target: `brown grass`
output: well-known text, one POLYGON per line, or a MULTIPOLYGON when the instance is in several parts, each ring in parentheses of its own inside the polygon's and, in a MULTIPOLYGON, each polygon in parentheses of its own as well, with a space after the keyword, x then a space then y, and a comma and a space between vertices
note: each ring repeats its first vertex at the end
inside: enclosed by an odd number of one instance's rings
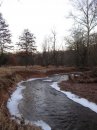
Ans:
POLYGON ((68 81, 66 82, 67 81, 62 81, 59 85, 62 91, 63 90, 68 91, 74 93, 74 94, 79 96, 80 97, 88 99, 88 100, 93 102, 97 104, 97 83, 87 83, 89 84, 85 83, 77 83, 68 81))
POLYGON ((14 121, 10 119, 10 115, 6 107, 6 103, 11 94, 14 90, 15 88, 14 84, 21 79, 22 79, 20 75, 15 75, 13 78, 13 75, 9 75, 1 77, 0 78, 0 130, 39 130, 41 129, 35 126, 25 125, 20 125, 18 124, 14 121))
POLYGON ((35 126, 31 126, 30 124, 26 125, 22 125, 18 124, 17 126, 17 123, 13 120, 9 119, 5 114, 3 109, 0 109, 0 130, 41 130, 41 129, 35 126))
POLYGON ((6 108, 6 103, 11 94, 15 89, 15 84, 23 79, 29 78, 32 77, 36 77, 40 76, 40 77, 44 75, 40 74, 38 74, 38 73, 34 71, 36 70, 32 70, 32 67, 28 67, 28 68, 17 66, 19 67, 4 67, 0 68, 0 130, 39 130, 41 129, 35 126, 26 125, 22 125, 24 126, 18 124, 14 121, 10 119, 10 114, 9 114, 7 109, 6 108))
POLYGON ((26 125, 22 125, 24 126, 18 124, 13 120, 10 119, 10 115, 6 107, 6 103, 11 94, 15 89, 16 83, 24 79, 35 77, 44 77, 52 74, 59 73, 70 72, 75 70, 75 68, 71 67, 60 67, 62 66, 58 67, 50 66, 46 67, 38 66, 28 66, 27 68, 24 66, 20 67, 22 66, 12 66, 10 67, 1 67, 0 70, 0 130, 39 130, 41 129, 35 126, 26 125))

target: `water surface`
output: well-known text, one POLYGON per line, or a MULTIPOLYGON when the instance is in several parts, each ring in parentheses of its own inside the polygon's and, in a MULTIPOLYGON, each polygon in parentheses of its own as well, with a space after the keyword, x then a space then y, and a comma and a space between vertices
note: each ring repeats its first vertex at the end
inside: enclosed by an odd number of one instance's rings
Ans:
POLYGON ((52 129, 53 130, 97 130, 97 114, 89 109, 89 108, 84 107, 79 104, 76 103, 66 97, 63 93, 59 92, 52 88, 51 87, 50 85, 54 82, 60 81, 67 78, 66 76, 62 75, 55 75, 45 79, 38 79, 34 81, 28 81, 23 83, 23 84, 27 88, 22 91, 23 97, 19 104, 19 110, 23 117, 28 120, 31 121, 35 121, 42 120, 48 124, 52 129))

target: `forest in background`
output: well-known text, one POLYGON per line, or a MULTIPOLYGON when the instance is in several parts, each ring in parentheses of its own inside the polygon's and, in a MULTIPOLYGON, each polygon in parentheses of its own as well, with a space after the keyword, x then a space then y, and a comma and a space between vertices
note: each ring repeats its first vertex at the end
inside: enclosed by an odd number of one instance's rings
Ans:
POLYGON ((48 65, 63 66, 69 66, 82 67, 97 66, 97 34, 96 30, 97 22, 97 1, 95 0, 85 0, 87 1, 81 0, 74 0, 72 1, 74 9, 78 13, 72 12, 70 13, 69 18, 73 18, 75 22, 73 27, 71 30, 70 36, 64 38, 64 45, 65 43, 67 47, 64 51, 64 49, 60 50, 56 49, 56 47, 58 43, 56 45, 57 38, 56 31, 52 29, 52 36, 45 39, 42 46, 42 52, 38 52, 36 42, 35 43, 36 38, 32 32, 31 33, 29 29, 25 29, 19 38, 18 42, 15 44, 15 48, 17 45, 17 52, 15 53, 9 50, 14 50, 14 47, 11 40, 11 36, 12 36, 10 32, 9 27, 2 15, 2 13, 0 13, 0 66, 9 66, 9 65, 13 66, 17 66, 21 65, 22 66, 35 65, 50 66, 48 65))

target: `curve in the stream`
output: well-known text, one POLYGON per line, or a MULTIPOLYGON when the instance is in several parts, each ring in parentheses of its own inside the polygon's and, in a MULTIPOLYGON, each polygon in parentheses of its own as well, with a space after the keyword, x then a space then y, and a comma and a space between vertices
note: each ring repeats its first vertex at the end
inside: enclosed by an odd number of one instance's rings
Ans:
POLYGON ((97 130, 97 114, 89 109, 78 104, 67 98, 63 93, 59 92, 60 91, 57 85, 57 82, 59 82, 64 79, 65 79, 69 78, 65 75, 55 75, 50 77, 42 79, 33 79, 28 81, 22 82, 23 83, 19 84, 20 88, 19 90, 19 86, 16 91, 12 94, 12 96, 11 100, 9 99, 7 106, 9 109, 11 114, 20 117, 21 115, 23 116, 25 120, 29 121, 37 125, 42 127, 42 129, 47 130, 91 130, 97 130), (12 107, 12 104, 14 104, 14 107, 12 107), (19 97, 18 96, 18 95, 23 95, 19 97), (57 89, 58 91, 54 90, 57 89))

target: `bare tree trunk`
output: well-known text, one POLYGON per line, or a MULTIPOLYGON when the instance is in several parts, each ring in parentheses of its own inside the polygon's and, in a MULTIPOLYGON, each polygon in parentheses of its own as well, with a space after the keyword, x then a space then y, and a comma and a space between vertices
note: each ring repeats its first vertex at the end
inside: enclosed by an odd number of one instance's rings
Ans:
POLYGON ((86 65, 89 66, 89 52, 90 40, 90 35, 89 30, 88 28, 87 37, 87 49, 86 58, 87 62, 86 60, 86 65))

